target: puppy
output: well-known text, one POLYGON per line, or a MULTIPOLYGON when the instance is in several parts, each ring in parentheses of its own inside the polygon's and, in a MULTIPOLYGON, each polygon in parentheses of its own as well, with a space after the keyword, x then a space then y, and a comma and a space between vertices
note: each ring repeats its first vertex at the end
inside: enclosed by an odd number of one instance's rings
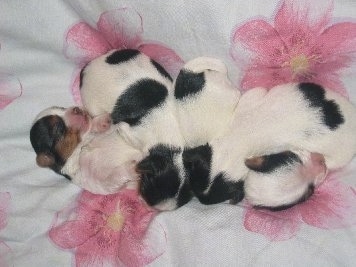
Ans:
POLYGON ((185 141, 185 147, 193 147, 203 145, 222 134, 227 128, 233 116, 234 111, 240 98, 240 91, 234 87, 228 78, 226 65, 219 59, 207 57, 198 57, 186 63, 183 68, 179 73, 175 81, 174 86, 175 105, 177 110, 177 116, 181 131, 185 141))
MULTIPOLYGON (((193 196, 190 189, 189 180, 185 172, 182 159, 182 154, 184 149, 206 143, 222 134, 228 127, 240 96, 240 92, 233 87, 227 76, 227 69, 224 63, 218 59, 205 57, 199 57, 186 63, 180 72, 174 83, 174 106, 176 111, 175 115, 179 125, 179 129, 184 139, 183 144, 171 142, 169 145, 165 144, 160 144, 149 149, 149 155, 137 165, 137 171, 141 174, 140 189, 141 194, 148 204, 162 210, 170 210, 181 206, 188 202, 193 196)), ((173 125, 174 119, 169 124, 173 125)))
POLYGON ((84 109, 77 107, 67 108, 55 107, 51 107, 39 113, 35 120, 30 132, 30 137, 31 143, 37 155, 36 159, 37 163, 40 167, 47 167, 71 180, 75 184, 93 193, 104 194, 108 194, 113 193, 124 187, 137 187, 137 175, 134 170, 134 166, 137 161, 143 158, 143 154, 138 150, 129 145, 117 134, 111 125, 111 120, 109 116, 105 115, 92 119, 84 109))
POLYGON ((318 184, 324 174, 324 169, 331 170, 341 168, 350 162, 356 153, 356 107, 343 97, 318 85, 309 83, 300 84, 287 84, 273 88, 268 92, 261 88, 251 90, 243 95, 240 100, 229 132, 221 138, 214 139, 208 144, 189 152, 184 165, 188 167, 188 173, 193 174, 198 173, 202 174, 201 182, 193 181, 199 175, 190 175, 193 191, 202 192, 211 198, 215 198, 207 185, 217 183, 228 184, 229 191, 241 191, 241 183, 244 183, 244 193, 249 201, 254 205, 276 210, 291 206, 310 196, 311 188, 318 184), (293 162, 287 164, 287 169, 281 165, 277 165, 269 171, 252 167, 251 162, 264 162, 264 155, 270 155, 274 158, 279 158, 279 162, 293 162), (314 152, 309 155, 309 160, 297 155, 290 151, 314 152), (326 162, 319 164, 314 158, 324 158, 326 162))
POLYGON ((183 145, 183 139, 180 133, 173 104, 173 86, 172 79, 166 71, 157 63, 144 54, 137 50, 129 49, 123 50, 114 50, 91 61, 81 72, 81 95, 83 103, 91 116, 97 116, 104 113, 110 113, 113 124, 117 124, 118 131, 124 139, 139 149, 147 152, 152 147, 158 144, 164 144, 178 146, 183 145))

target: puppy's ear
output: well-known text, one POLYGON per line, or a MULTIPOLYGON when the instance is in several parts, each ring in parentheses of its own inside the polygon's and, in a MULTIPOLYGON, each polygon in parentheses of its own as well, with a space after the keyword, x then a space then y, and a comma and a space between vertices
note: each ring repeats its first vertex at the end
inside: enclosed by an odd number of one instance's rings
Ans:
POLYGON ((137 164, 136 167, 136 172, 138 172, 140 174, 156 174, 161 173, 165 168, 166 170, 167 162, 162 157, 152 156, 148 156, 137 164))
POLYGON ((254 157, 246 159, 245 161, 245 165, 250 169, 256 171, 261 171, 263 167, 266 157, 264 156, 257 156, 259 157, 254 157))
POLYGON ((48 167, 52 166, 55 162, 55 160, 53 156, 47 153, 42 152, 38 154, 36 158, 37 165, 41 167, 48 167))
POLYGON ((301 159, 294 153, 290 151, 285 151, 274 154, 272 154, 254 157, 245 160, 245 165, 250 169, 254 171, 261 172, 271 172, 275 170, 280 167, 295 163, 302 163, 301 159))

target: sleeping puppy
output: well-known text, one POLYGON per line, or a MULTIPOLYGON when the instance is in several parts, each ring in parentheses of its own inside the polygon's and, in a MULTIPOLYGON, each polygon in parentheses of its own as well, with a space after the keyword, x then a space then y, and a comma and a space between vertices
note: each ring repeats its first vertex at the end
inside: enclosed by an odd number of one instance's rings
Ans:
POLYGON ((149 155, 137 165, 137 171, 141 174, 140 189, 140 193, 150 205, 162 210, 169 210, 174 209, 186 203, 192 198, 192 194, 189 183, 184 170, 182 158, 182 151, 186 148, 204 144, 221 135, 228 127, 240 96, 240 92, 233 87, 227 76, 227 69, 224 63, 218 59, 206 57, 199 57, 186 63, 180 72, 174 83, 174 106, 176 110, 176 117, 178 121, 179 129, 183 136, 184 140, 184 145, 171 142, 170 145, 164 144, 160 144, 149 149, 149 155))
MULTIPOLYGON (((325 175, 325 169, 336 169, 344 166, 350 162, 356 152, 356 109, 348 100, 331 91, 327 91, 317 85, 308 83, 280 85, 268 91, 262 88, 258 88, 248 91, 241 97, 229 130, 222 137, 216 138, 207 144, 177 152, 167 166, 176 170, 181 177, 175 181, 184 181, 188 186, 203 203, 210 204, 217 203, 230 199, 240 201, 246 194, 246 198, 255 205, 276 210, 291 206, 309 197, 311 190, 325 175), (269 173, 252 166, 250 162, 263 162, 261 158, 279 159, 280 164, 270 167, 269 173), (283 193, 283 185, 290 180, 289 198, 283 198, 275 192, 283 193), (264 182, 258 191, 266 194, 255 194, 252 189, 260 178, 261 182, 264 178, 272 183, 264 182), (302 151, 297 153, 291 151, 302 151)), ((153 164, 148 172, 147 163, 142 170, 147 177, 140 182, 146 181, 150 188, 149 192, 161 186, 161 180, 157 178, 161 175, 160 169, 153 164)), ((154 206, 160 206, 160 203, 170 203, 169 208, 173 209, 179 206, 175 204, 176 199, 170 199, 168 195, 149 203, 154 206)), ((145 196, 150 194, 141 192, 145 196)), ((141 167, 139 162, 138 171, 141 167)))
POLYGON ((238 103, 240 96, 240 91, 233 86, 228 77, 226 65, 219 59, 207 57, 198 57, 186 63, 183 68, 179 73, 174 84, 174 89, 175 103, 179 125, 184 138, 186 147, 193 147, 205 144, 213 139, 221 135, 227 128, 233 116, 233 113, 238 103))
POLYGON ((287 84, 275 87, 268 91, 258 88, 246 92, 241 98, 238 106, 229 132, 221 138, 214 139, 208 144, 187 152, 188 157, 182 157, 188 173, 190 173, 191 185, 194 192, 203 192, 204 197, 208 196, 210 202, 214 202, 215 196, 208 185, 215 184, 226 189, 226 195, 240 191, 244 182, 244 193, 249 201, 254 205, 276 210, 291 206, 310 196, 313 187, 317 185, 321 179, 325 175, 323 169, 331 170, 341 168, 350 162, 356 153, 356 107, 346 99, 338 94, 324 89, 319 85, 308 83, 300 84, 287 84), (263 162, 276 162, 267 159, 278 159, 273 168, 263 168, 263 162), (281 162, 289 162, 286 170, 281 162), (305 160, 304 154, 313 151, 305 160), (300 155, 294 151, 302 151, 300 155), (310 173, 305 177, 304 172, 310 173), (283 197, 284 189, 287 194, 283 197))
POLYGON ((143 154, 138 150, 126 143, 115 131, 111 124, 111 120, 109 116, 104 115, 92 119, 84 109, 77 107, 67 108, 55 107, 51 107, 39 113, 35 120, 30 132, 30 137, 31 143, 37 155, 36 159, 37 163, 40 167, 47 167, 71 180, 75 184, 93 193, 102 194, 108 194, 113 193, 124 187, 128 187, 133 188, 137 187, 137 175, 134 170, 134 166, 137 161, 143 158, 143 154))
POLYGON ((164 144, 176 146, 181 146, 183 142, 176 119, 173 103, 173 88, 172 79, 164 68, 144 54, 137 50, 129 49, 124 50, 114 50, 91 61, 81 72, 81 95, 83 104, 91 116, 96 116, 106 113, 111 114, 113 124, 117 124, 118 131, 123 138, 137 148, 143 151, 147 151, 156 144, 164 144))

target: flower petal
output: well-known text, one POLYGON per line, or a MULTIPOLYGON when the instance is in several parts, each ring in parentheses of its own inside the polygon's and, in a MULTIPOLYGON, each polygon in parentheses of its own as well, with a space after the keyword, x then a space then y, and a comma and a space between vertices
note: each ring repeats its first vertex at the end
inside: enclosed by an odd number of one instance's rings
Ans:
POLYGON ((72 60, 81 66, 85 66, 84 65, 98 56, 105 53, 111 49, 109 44, 101 33, 84 22, 80 22, 71 27, 67 33, 65 38, 64 51, 66 57, 72 60))
POLYGON ((287 210, 281 211, 275 212, 277 211, 260 210, 249 207, 246 211, 244 221, 244 225, 247 230, 261 234, 265 236, 270 240, 275 241, 287 240, 296 235, 300 227, 301 223, 299 214, 292 208, 287 210))
POLYGON ((244 24, 236 29, 233 34, 232 43, 238 45, 239 42, 247 49, 255 52, 261 57, 260 60, 268 63, 277 56, 278 57, 283 54, 286 48, 282 40, 279 36, 278 33, 270 24, 263 20, 253 20, 244 24))
POLYGON ((171 49, 163 45, 156 43, 147 43, 145 44, 141 44, 138 48, 139 50, 154 60, 162 66, 173 78, 177 76, 180 70, 183 66, 184 65, 184 61, 171 49))
POLYGON ((49 232, 49 236, 54 243, 62 248, 67 249, 74 248, 86 242, 91 238, 96 235, 99 229, 95 229, 91 227, 85 220, 76 220, 74 221, 69 221, 55 227, 51 228, 49 232))
POLYGON ((4 109, 4 108, 16 99, 22 95, 22 86, 20 82, 15 76, 8 74, 0 73, 0 110, 4 109))
POLYGON ((337 178, 328 176, 325 181, 316 191, 312 197, 308 200, 300 211, 303 221, 308 224, 320 228, 327 229, 340 228, 356 224, 356 195, 353 189, 341 183, 337 178))
POLYGON ((163 254, 165 250, 166 246, 166 237, 165 232, 161 226, 157 223, 150 224, 146 224, 144 228, 142 227, 143 223, 141 223, 141 231, 136 231, 131 228, 124 229, 122 235, 120 242, 118 254, 120 260, 127 266, 144 266, 150 263, 163 254))
POLYGON ((285 0, 278 10, 274 20, 274 24, 275 28, 288 47, 301 42, 310 42, 316 39, 317 37, 323 30, 329 22, 331 18, 332 6, 332 1, 321 1, 310 3, 312 2, 304 0, 299 1, 289 0, 285 0))
POLYGON ((248 68, 242 78, 240 85, 241 89, 245 91, 251 89, 258 87, 263 87, 269 89, 277 85, 285 83, 292 82, 293 80, 291 73, 288 68, 280 68, 266 67, 262 65, 253 64, 253 66, 248 68))
POLYGON ((342 23, 338 23, 333 25, 326 29, 319 37, 320 47, 320 51, 324 57, 341 54, 351 53, 349 52, 356 53, 356 23, 348 22, 344 22, 342 23))
MULTIPOLYGON (((76 266, 80 267, 99 266, 123 266, 122 262, 118 258, 119 241, 120 237, 120 232, 115 232, 108 229, 105 229, 100 232, 94 237, 90 239, 77 248, 75 252, 75 256, 76 266)), ((127 249, 126 247, 122 249, 127 249)))
POLYGON ((142 19, 140 15, 134 10, 130 8, 121 8, 119 9, 111 10, 103 13, 100 17, 97 24, 98 30, 103 34, 105 38, 112 48, 120 49, 127 48, 136 48, 141 41, 141 36, 143 32, 142 19))
POLYGON ((4 228, 5 227, 7 223, 7 219, 10 202, 10 194, 6 192, 7 193, 0 193, 0 230, 4 228))

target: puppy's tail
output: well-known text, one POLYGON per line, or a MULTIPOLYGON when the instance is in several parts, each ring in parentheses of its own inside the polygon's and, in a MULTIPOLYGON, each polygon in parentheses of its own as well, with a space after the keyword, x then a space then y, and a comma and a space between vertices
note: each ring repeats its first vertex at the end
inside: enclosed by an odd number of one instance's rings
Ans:
POLYGON ((199 57, 189 61, 184 65, 184 69, 197 73, 203 72, 207 70, 215 71, 223 73, 227 73, 227 68, 223 61, 220 60, 215 58, 207 57, 199 57))

